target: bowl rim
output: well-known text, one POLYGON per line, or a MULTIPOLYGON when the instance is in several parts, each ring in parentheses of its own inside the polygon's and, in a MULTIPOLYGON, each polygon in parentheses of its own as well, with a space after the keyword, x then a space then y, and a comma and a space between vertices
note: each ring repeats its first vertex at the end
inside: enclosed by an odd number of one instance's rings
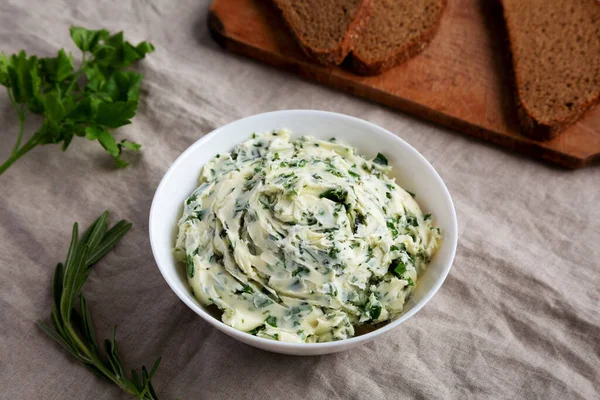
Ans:
POLYGON ((371 122, 345 114, 327 111, 306 109, 290 109, 273 111, 251 115, 228 123, 215 129, 194 142, 178 156, 165 173, 155 191, 150 209, 148 230, 151 247, 155 262, 161 274, 173 292, 193 311, 214 327, 235 338, 244 342, 254 342, 261 348, 267 347, 277 350, 285 351, 334 348, 339 347, 349 347, 370 340, 391 330, 409 319, 424 307, 438 291, 446 279, 453 264, 456 253, 458 238, 458 226, 455 206, 449 191, 439 174, 427 159, 417 150, 402 138, 382 127, 371 122), (272 116, 278 114, 316 114, 327 117, 345 119, 391 137, 412 151, 433 174, 435 181, 443 189, 444 201, 449 203, 451 211, 450 218, 452 232, 451 236, 454 240, 450 243, 451 249, 451 255, 445 262, 442 272, 437 282, 422 299, 409 310, 385 325, 365 334, 337 341, 316 343, 304 343, 284 342, 258 337, 229 326, 211 315, 186 296, 167 275, 166 267, 161 266, 157 253, 155 239, 153 233, 153 217, 156 212, 156 198, 181 163, 212 137, 227 129, 232 125, 243 123, 244 121, 272 116))

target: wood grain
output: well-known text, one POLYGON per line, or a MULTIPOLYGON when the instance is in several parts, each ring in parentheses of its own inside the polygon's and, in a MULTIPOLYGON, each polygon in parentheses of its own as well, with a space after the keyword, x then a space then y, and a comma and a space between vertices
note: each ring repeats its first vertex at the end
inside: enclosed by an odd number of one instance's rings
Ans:
POLYGON ((411 60, 379 76, 363 77, 355 75, 341 67, 325 67, 311 63, 304 55, 288 32, 276 11, 264 0, 214 0, 209 15, 209 27, 215 40, 230 51, 254 58, 273 66, 287 70, 309 79, 400 110, 474 136, 516 152, 543 159, 568 168, 580 168, 600 159, 600 106, 590 111, 580 121, 552 140, 540 143, 520 135, 513 97, 512 75, 505 43, 505 34, 498 3, 487 0, 450 0, 437 35, 425 51, 411 60))

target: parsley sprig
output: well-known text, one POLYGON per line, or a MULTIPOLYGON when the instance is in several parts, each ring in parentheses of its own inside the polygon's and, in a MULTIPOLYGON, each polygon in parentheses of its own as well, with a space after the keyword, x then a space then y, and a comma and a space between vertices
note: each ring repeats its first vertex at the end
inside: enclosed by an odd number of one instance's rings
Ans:
POLYGON ((39 326, 52 338, 58 342, 94 373, 110 380, 123 390, 139 399, 150 400, 158 399, 151 381, 159 365, 160 357, 155 363, 149 372, 143 365, 141 375, 132 369, 131 378, 126 377, 119 355, 118 347, 115 338, 116 326, 111 339, 104 340, 104 356, 97 342, 90 312, 85 297, 80 291, 87 279, 93 265, 111 250, 130 228, 132 224, 122 220, 108 230, 108 212, 104 212, 85 232, 80 239, 76 222, 73 227, 71 242, 65 264, 59 263, 55 271, 53 285, 53 301, 51 313, 53 328, 39 320, 39 326), (79 312, 75 308, 75 303, 79 303, 79 312))
POLYGON ((143 75, 124 69, 154 50, 153 45, 144 41, 135 46, 124 40, 123 31, 112 35, 106 30, 90 30, 80 27, 70 27, 70 34, 77 47, 83 52, 80 66, 75 70, 73 55, 60 48, 56 57, 40 58, 34 55, 28 56, 25 51, 8 56, 4 53, 0 53, 0 85, 6 87, 9 99, 17 114, 19 122, 19 130, 15 144, 9 157, 0 167, 0 175, 6 171, 15 161, 39 145, 62 143, 62 151, 66 150, 74 136, 86 137, 90 140, 97 140, 108 153, 114 157, 117 167, 124 167, 128 165, 121 157, 122 149, 137 150, 142 146, 129 140, 116 141, 110 130, 130 123, 138 108, 139 90, 143 75), (28 141, 22 144, 26 118, 29 113, 43 115, 43 123, 28 141))

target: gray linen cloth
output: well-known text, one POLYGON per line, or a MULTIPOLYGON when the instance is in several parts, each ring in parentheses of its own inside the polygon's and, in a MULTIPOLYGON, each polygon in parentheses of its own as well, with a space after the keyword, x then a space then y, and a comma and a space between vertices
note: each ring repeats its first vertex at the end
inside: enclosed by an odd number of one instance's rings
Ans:
MULTIPOLYGON (((0 399, 128 399, 113 385, 90 374, 35 326, 35 320, 48 317, 51 303, 51 278, 56 262, 64 260, 73 221, 86 225, 106 208, 112 211, 112 221, 126 217, 134 227, 114 251, 98 264, 84 287, 100 337, 109 337, 114 324, 126 364, 136 368, 162 354, 163 362, 154 382, 161 399, 340 399, 455 398, 600 399, 600 166, 569 172, 510 153, 369 102, 328 89, 222 50, 210 40, 205 23, 209 2, 193 0, 46 1, 6 0, 0 2, 0 43, 3 51, 51 55, 64 46, 76 53, 67 31, 70 24, 124 31, 131 41, 151 40, 158 49, 137 67, 145 76, 141 106, 133 124, 118 131, 118 136, 144 144, 140 155, 131 157, 132 166, 115 171, 110 157, 95 143, 76 138, 66 153, 51 144, 34 150, 0 177, 0 399), (150 201, 163 174, 179 154, 201 136, 226 123, 256 113, 289 108, 312 108, 345 113, 369 120, 400 135, 426 156, 445 180, 457 207, 460 237, 456 260, 448 279, 430 303, 407 323, 369 344, 335 355, 301 358, 267 353, 240 343, 215 330, 185 306, 171 291, 155 266, 147 235, 150 201)), ((0 95, 1 159, 5 160, 16 136, 17 119, 4 93, 0 95)))

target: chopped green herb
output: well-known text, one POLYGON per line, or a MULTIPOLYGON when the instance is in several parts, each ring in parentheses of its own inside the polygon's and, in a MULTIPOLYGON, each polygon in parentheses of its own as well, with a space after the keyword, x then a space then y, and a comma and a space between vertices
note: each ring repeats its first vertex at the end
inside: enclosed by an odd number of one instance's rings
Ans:
POLYGON ((389 269, 389 272, 391 272, 398 277, 402 277, 402 276, 406 271, 406 264, 401 261, 400 259, 396 259, 391 262, 389 269))
POLYGON ((366 262, 369 262, 372 258, 373 260, 374 254, 374 249, 370 244, 367 250, 367 257, 366 262))
POLYGON ((248 332, 249 334, 254 335, 255 335, 260 332, 266 329, 265 325, 263 324, 248 332))
POLYGON ((251 294, 255 292, 254 291, 252 287, 248 285, 244 285, 242 289, 238 290, 235 291, 236 294, 240 294, 245 293, 251 294))
POLYGON ((386 221, 386 225, 392 233, 393 238, 397 238, 399 236, 399 232, 395 222, 394 219, 391 218, 386 221))
POLYGON ((254 304, 256 308, 260 309, 265 307, 273 303, 273 301, 268 297, 263 295, 259 296, 255 295, 253 299, 254 304))
POLYGON ((388 160, 382 153, 378 153, 376 157, 373 160, 373 162, 381 165, 388 165, 388 160))
POLYGON ((412 226, 417 227, 418 225, 418 221, 417 219, 414 215, 410 214, 406 214, 406 222, 408 226, 412 226))
POLYGON ((190 196, 186 201, 186 205, 190 205, 191 203, 196 201, 197 199, 197 195, 194 194, 190 196))
POLYGON ((380 317, 382 309, 381 305, 374 305, 369 309, 369 313, 371 317, 372 320, 376 320, 380 317))
POLYGON ((195 269, 194 265, 193 256, 191 255, 187 255, 187 260, 186 264, 187 268, 186 269, 187 275, 189 278, 193 278, 194 276, 195 269))
POLYGON ((321 198, 326 198, 332 201, 337 203, 341 203, 345 201, 348 194, 349 193, 345 190, 341 188, 332 188, 323 192, 318 196, 321 198))
POLYGON ((270 316, 266 318, 265 322, 270 325, 274 327, 277 327, 277 318, 273 316, 270 316))
POLYGON ((198 220, 202 220, 202 219, 206 213, 206 210, 200 210, 195 212, 195 216, 198 220))
POLYGON ((331 247, 328 253, 329 257, 332 258, 337 258, 337 255, 342 251, 334 245, 335 246, 331 247))
POLYGON ((310 270, 306 267, 302 265, 298 264, 298 266, 297 268, 292 274, 294 277, 299 275, 302 276, 308 275, 310 272, 310 270))
POLYGON ((337 276, 341 276, 346 267, 346 265, 342 263, 337 263, 332 266, 332 268, 336 273, 337 276))
POLYGON ((406 251, 406 248, 404 243, 402 243, 398 245, 392 245, 390 248, 391 251, 406 251))

